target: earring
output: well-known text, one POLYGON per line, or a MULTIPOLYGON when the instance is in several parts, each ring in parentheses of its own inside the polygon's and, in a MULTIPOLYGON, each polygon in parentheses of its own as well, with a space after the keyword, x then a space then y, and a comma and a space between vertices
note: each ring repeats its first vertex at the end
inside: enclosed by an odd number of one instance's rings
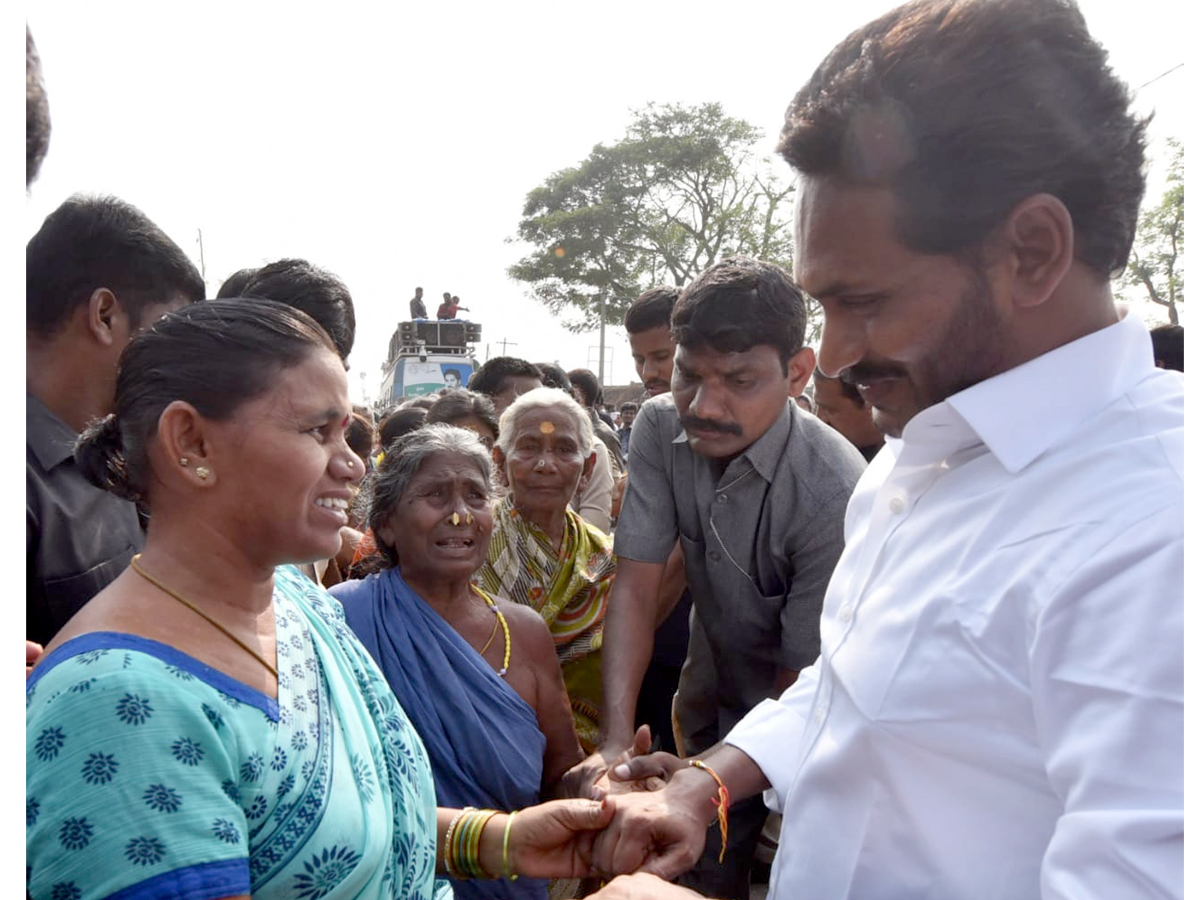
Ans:
POLYGON ((180 457, 179 462, 180 465, 186 467, 188 464, 188 459, 185 457, 180 457))
POLYGON ((209 478, 210 470, 206 467, 202 466, 198 466, 195 470, 198 477, 199 477, 203 480, 209 478))

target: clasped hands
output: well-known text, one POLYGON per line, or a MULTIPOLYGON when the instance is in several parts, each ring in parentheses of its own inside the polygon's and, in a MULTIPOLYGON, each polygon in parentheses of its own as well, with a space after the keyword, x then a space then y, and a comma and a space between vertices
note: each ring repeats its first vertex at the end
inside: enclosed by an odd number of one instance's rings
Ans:
POLYGON ((658 880, 673 878, 692 867, 704 848, 706 828, 714 815, 707 776, 668 784, 673 773, 685 765, 685 761, 669 753, 649 754, 649 730, 640 729, 632 747, 620 753, 595 753, 567 775, 571 789, 594 798, 559 801, 523 810, 514 822, 512 833, 514 858, 519 872, 536 877, 609 877, 623 873, 641 873, 633 879, 618 879, 604 888, 597 898, 697 896, 658 880))

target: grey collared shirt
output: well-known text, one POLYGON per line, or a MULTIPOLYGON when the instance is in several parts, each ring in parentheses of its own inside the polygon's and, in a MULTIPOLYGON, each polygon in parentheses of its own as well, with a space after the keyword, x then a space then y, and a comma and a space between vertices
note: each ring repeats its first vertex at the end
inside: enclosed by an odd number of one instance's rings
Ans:
POLYGON ((143 534, 134 505, 90 484, 77 469, 72 453, 77 434, 37 399, 27 394, 26 466, 27 480, 27 593, 26 638, 45 644, 81 607, 120 573, 143 544, 143 534))
POLYGON ((865 464, 860 453, 844 437, 789 401, 769 431, 721 470, 715 461, 692 453, 670 394, 647 400, 635 421, 630 441, 630 474, 615 545, 617 557, 657 563, 665 562, 678 536, 683 548, 687 578, 695 609, 713 656, 720 735, 759 702, 774 693, 780 668, 800 670, 819 656, 819 619, 826 586, 842 550, 845 506, 865 464))

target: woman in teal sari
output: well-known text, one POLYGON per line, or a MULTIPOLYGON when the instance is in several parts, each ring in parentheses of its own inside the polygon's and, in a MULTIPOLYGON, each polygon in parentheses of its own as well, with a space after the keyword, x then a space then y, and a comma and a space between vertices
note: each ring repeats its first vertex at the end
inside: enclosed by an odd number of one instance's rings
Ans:
POLYGON ((450 894, 441 873, 449 862, 456 876, 497 877, 505 871, 541 877, 585 875, 591 828, 601 827, 611 811, 579 800, 488 817, 436 807, 428 755, 372 660, 346 626, 340 605, 288 564, 330 557, 339 545, 351 488, 364 467, 343 440, 350 411, 344 370, 327 335, 307 316, 268 300, 203 302, 167 317, 130 343, 119 367, 115 414, 91 426, 77 447, 76 464, 94 483, 146 505, 152 515, 143 552, 125 572, 78 613, 51 642, 27 682, 27 890, 33 898, 151 897, 428 898, 450 894))

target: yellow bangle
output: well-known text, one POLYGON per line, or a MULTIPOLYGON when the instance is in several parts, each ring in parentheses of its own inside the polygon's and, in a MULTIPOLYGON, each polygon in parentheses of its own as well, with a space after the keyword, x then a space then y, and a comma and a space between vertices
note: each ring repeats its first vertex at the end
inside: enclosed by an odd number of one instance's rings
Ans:
POLYGON ((512 825, 518 811, 513 811, 509 816, 506 822, 503 836, 502 851, 503 876, 514 883, 518 878, 518 874, 511 870, 509 855, 509 842, 512 825))

